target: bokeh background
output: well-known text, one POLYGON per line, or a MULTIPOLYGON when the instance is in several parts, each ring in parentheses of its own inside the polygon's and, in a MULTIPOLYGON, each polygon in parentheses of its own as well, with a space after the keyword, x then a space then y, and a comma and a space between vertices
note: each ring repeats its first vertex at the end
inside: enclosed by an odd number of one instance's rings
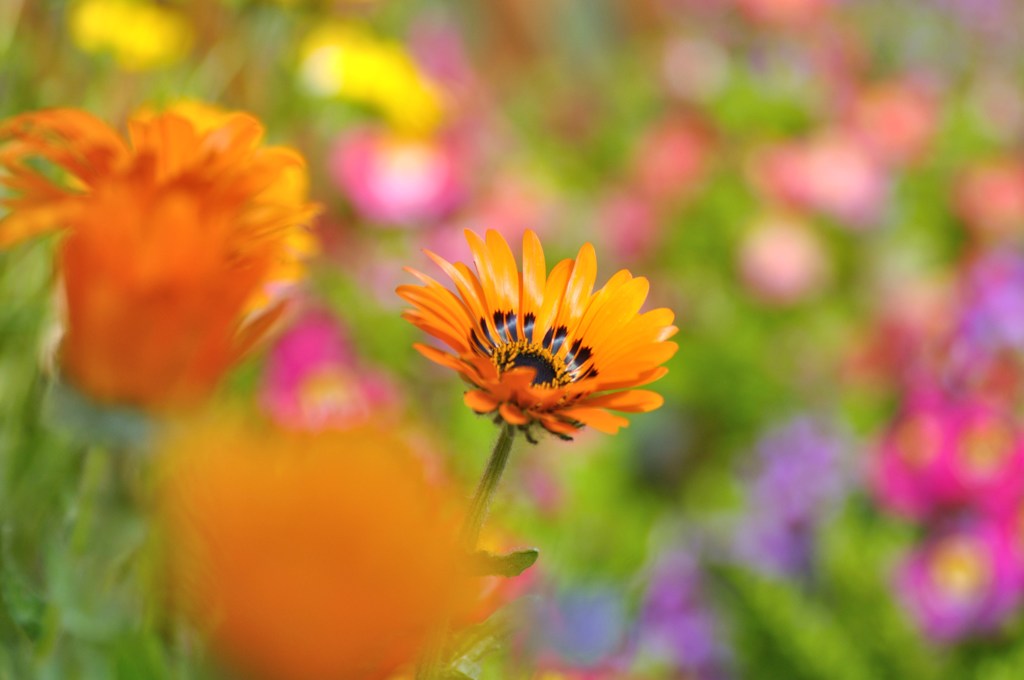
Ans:
MULTIPOLYGON (((680 349, 656 388, 667 402, 614 437, 586 431, 570 444, 551 438, 516 448, 484 541, 498 549, 537 546, 541 560, 495 596, 517 612, 513 636, 462 669, 476 678, 1011 679, 1024 674, 1024 439, 1019 428, 1024 344, 1024 119, 1022 5, 1012 0, 498 0, 485 1, 0 0, 0 118, 44 107, 79 106, 118 126, 134 111, 194 100, 253 113, 266 124, 269 141, 296 147, 308 161, 311 197, 324 207, 313 228, 320 243, 289 326, 230 376, 222 392, 278 416, 333 424, 385 406, 401 413, 402 427, 471 490, 495 435, 493 424, 462 406, 463 384, 410 349, 422 335, 402 318, 395 286, 414 281, 403 266, 434 272, 422 248, 465 261, 464 229, 496 229, 515 245, 526 228, 539 232, 552 262, 590 240, 597 249, 601 283, 621 267, 651 279, 651 305, 676 310, 680 349)), ((202 655, 155 624, 145 593, 154 574, 147 521, 112 479, 140 477, 144 462, 97 463, 82 454, 78 430, 108 428, 117 438, 143 423, 58 404, 47 383, 44 357, 56 315, 51 299, 53 239, 0 254, 0 678, 207 678, 202 655)))

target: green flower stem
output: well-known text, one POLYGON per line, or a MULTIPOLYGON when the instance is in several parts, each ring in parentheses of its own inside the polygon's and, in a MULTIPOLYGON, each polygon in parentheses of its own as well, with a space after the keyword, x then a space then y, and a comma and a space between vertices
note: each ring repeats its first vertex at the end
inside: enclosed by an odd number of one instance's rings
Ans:
MULTIPOLYGON (((504 423, 472 500, 462 528, 460 539, 467 556, 474 552, 495 491, 501 479, 509 458, 515 433, 514 426, 504 423)), ((437 680, 448 631, 448 621, 440 626, 436 634, 427 646, 416 671, 415 680, 437 680)))
MULTIPOLYGON (((81 470, 77 494, 73 507, 73 520, 68 539, 68 554, 74 558, 80 557, 86 552, 93 528, 95 518, 97 498, 110 467, 109 453, 104 447, 96 445, 89 448, 85 454, 81 470)), ((35 646, 35 658, 38 663, 44 663, 52 653, 59 637, 62 620, 61 613, 57 605, 52 600, 46 605, 41 624, 41 632, 35 646)))
POLYGON ((75 503, 75 519, 70 538, 70 544, 73 554, 77 556, 83 554, 88 546, 95 519, 97 498, 104 481, 109 474, 112 463, 109 453, 104 446, 94 445, 87 451, 82 469, 77 499, 75 503))
POLYGON ((493 496, 502 476, 510 455, 515 431, 512 425, 504 423, 485 470, 470 505, 462 530, 461 539, 466 550, 470 552, 475 551, 482 527, 488 513, 493 496))

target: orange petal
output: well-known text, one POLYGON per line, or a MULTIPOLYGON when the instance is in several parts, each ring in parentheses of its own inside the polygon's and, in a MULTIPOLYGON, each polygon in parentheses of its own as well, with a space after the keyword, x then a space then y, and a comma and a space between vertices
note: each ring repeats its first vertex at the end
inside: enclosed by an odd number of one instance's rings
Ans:
POLYGON ((556 434, 564 435, 570 437, 578 433, 579 428, 572 424, 561 420, 551 415, 547 415, 540 418, 540 422, 545 429, 556 434))
MULTIPOLYGON (((574 263, 572 272, 566 286, 564 296, 560 306, 559 313, 554 323, 555 326, 565 326, 570 329, 574 328, 579 322, 589 304, 596 277, 597 266, 594 248, 591 243, 585 243, 581 248, 574 263)), ((563 347, 568 347, 568 342, 563 347)))
POLYGON ((464 393, 464 403, 475 412, 483 414, 492 412, 499 406, 498 402, 489 394, 480 390, 473 390, 464 393))
POLYGON ((649 390, 628 390, 630 391, 619 392, 592 397, 585 400, 584 404, 588 407, 595 407, 604 408, 627 412, 648 412, 656 409, 663 405, 665 399, 659 394, 649 390))
POLYGON ((562 415, 569 417, 606 434, 616 434, 621 427, 628 426, 629 422, 626 418, 613 414, 603 409, 599 408, 576 407, 561 411, 562 415))
POLYGON ((639 373, 634 373, 627 377, 606 376, 600 373, 596 378, 581 381, 575 385, 590 392, 597 392, 642 386, 658 380, 668 373, 668 369, 662 365, 639 373))
POLYGON ((556 264, 547 279, 544 290, 541 307, 537 315, 534 332, 534 339, 543 338, 544 334, 550 329, 559 312, 569 278, 573 268, 573 260, 565 259, 556 264))
POLYGON ((488 317, 500 307, 500 300, 495 286, 497 275, 486 244, 479 236, 470 230, 466 230, 465 235, 472 252, 478 275, 484 295, 484 307, 487 312, 484 316, 488 317))
POLYGON ((520 316, 533 313, 535 320, 542 303, 546 277, 545 259, 543 249, 539 239, 532 230, 525 230, 523 237, 523 250, 522 255, 523 265, 522 278, 523 286, 520 310, 520 316))
POLYGON ((65 227, 80 211, 81 201, 77 198, 67 198, 67 199, 46 203, 33 207, 22 207, 15 205, 13 211, 0 221, 0 248, 4 248, 40 234, 65 227))
POLYGON ((464 271, 428 250, 425 252, 444 272, 454 283, 459 293, 466 302, 468 307, 475 317, 489 317, 487 302, 478 287, 480 282, 470 272, 464 271))
POLYGON ((429 346, 418 343, 414 343, 413 347, 427 358, 444 367, 453 369, 471 380, 479 379, 477 372, 471 365, 450 354, 429 346))
POLYGON ((531 419, 524 414, 522 410, 510 402, 506 402, 500 405, 499 410, 502 417, 505 421, 513 425, 525 425, 529 423, 531 419))
POLYGON ((498 307, 491 311, 511 312, 519 310, 519 274, 514 256, 507 242, 498 232, 492 229, 486 232, 486 244, 494 278, 493 283, 497 297, 498 307))

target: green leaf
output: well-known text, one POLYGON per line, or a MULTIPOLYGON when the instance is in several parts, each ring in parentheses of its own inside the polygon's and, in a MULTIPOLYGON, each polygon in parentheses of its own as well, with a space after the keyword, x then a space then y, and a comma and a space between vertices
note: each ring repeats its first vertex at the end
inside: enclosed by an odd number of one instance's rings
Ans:
POLYGON ((441 680, 478 680, 479 674, 467 675, 467 674, 455 669, 446 669, 441 676, 441 680))
POLYGON ((765 658, 770 655, 775 674, 771 676, 808 680, 877 680, 878 676, 864 652, 862 642, 848 630, 827 603, 814 598, 794 583, 753 574, 737 568, 719 567, 712 571, 721 595, 732 600, 732 609, 741 615, 733 620, 740 638, 738 648, 743 650, 748 671, 763 667, 765 658))
POLYGON ((105 405, 97 403, 71 386, 59 380, 54 380, 45 394, 43 408, 44 418, 52 428, 65 433, 84 444, 96 444, 127 450, 143 448, 150 439, 154 425, 149 416, 142 411, 131 407, 105 405))
POLYGON ((481 623, 461 630, 454 636, 447 653, 448 661, 445 672, 453 674, 442 676, 445 678, 478 680, 483 670, 483 658, 502 650, 513 631, 517 630, 526 612, 535 606, 536 596, 524 596, 501 608, 481 623))
POLYGON ((480 576, 500 576, 508 578, 517 577, 534 564, 539 557, 539 549, 531 548, 512 552, 504 555, 496 555, 483 551, 476 552, 473 557, 474 571, 480 576))
POLYGON ((28 579, 15 563, 10 546, 11 536, 10 526, 3 529, 2 548, 2 557, 0 557, 0 597, 10 618, 24 633, 31 640, 35 641, 40 635, 47 604, 32 586, 28 579))

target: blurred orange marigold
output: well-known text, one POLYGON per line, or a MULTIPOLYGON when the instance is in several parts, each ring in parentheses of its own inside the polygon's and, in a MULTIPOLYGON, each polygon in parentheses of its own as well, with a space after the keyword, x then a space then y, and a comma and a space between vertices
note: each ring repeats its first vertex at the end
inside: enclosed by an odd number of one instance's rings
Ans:
POLYGON ((548 275, 543 250, 537 235, 528 230, 523 237, 523 267, 520 273, 508 243, 493 229, 482 239, 473 232, 465 232, 476 263, 476 275, 464 263, 451 264, 428 250, 428 254, 455 284, 458 295, 428 276, 409 269, 424 285, 398 287, 398 294, 415 306, 404 318, 449 345, 455 355, 419 343, 415 347, 429 359, 454 370, 477 388, 466 393, 465 403, 478 413, 496 412, 502 420, 527 432, 534 423, 566 439, 584 425, 612 434, 629 421, 608 411, 643 412, 659 408, 663 398, 652 391, 633 389, 662 377, 668 370, 661 365, 675 353, 677 344, 667 341, 676 331, 673 313, 664 307, 639 314, 649 290, 648 280, 621 269, 599 290, 593 291, 597 266, 593 245, 584 244, 576 259, 564 259, 548 275))
POLYGON ((302 159, 290 149, 260 147, 263 128, 257 119, 243 113, 227 113, 191 104, 159 114, 141 113, 129 120, 127 141, 91 114, 71 109, 47 110, 19 115, 0 124, 0 181, 14 192, 0 203, 11 210, 0 222, 0 248, 45 232, 65 229, 58 256, 66 318, 59 359, 63 374, 80 390, 101 401, 159 408, 192 404, 206 395, 237 358, 265 333, 282 309, 271 301, 275 290, 300 275, 299 260, 314 247, 305 226, 318 209, 305 201, 305 171, 302 159), (39 158, 65 171, 65 182, 55 182, 25 161, 39 158))
POLYGON ((175 592, 187 612, 209 636, 213 647, 229 665, 260 678, 291 680, 355 680, 381 678, 414 659, 434 629, 473 601, 468 587, 475 582, 459 571, 457 543, 459 517, 445 488, 426 481, 423 466, 400 438, 374 425, 317 434, 289 432, 275 429, 251 431, 223 419, 216 425, 198 425, 180 432, 166 441, 160 505, 175 592))

